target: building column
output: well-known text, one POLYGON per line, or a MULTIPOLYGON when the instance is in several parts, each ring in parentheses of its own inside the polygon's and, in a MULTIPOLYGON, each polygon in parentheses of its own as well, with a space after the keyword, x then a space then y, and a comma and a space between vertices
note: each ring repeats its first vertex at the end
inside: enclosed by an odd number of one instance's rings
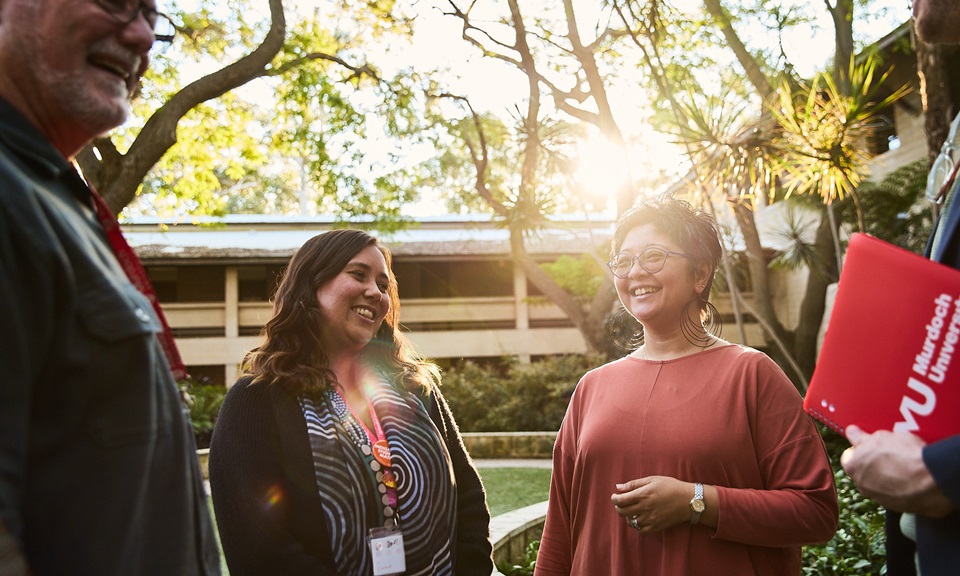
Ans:
MULTIPOLYGON (((239 337, 239 292, 238 269, 236 266, 227 266, 225 269, 225 299, 224 303, 225 317, 224 336, 228 339, 235 339, 239 337)), ((238 373, 238 366, 234 361, 224 365, 224 373, 226 386, 229 387, 236 381, 238 373)))
MULTIPOLYGON (((528 330, 530 326, 529 315, 529 308, 527 288, 527 279, 520 263, 514 261, 513 272, 513 276, 516 322, 514 327, 518 330, 528 330)), ((529 363, 532 360, 530 354, 522 353, 517 355, 521 362, 529 363)))

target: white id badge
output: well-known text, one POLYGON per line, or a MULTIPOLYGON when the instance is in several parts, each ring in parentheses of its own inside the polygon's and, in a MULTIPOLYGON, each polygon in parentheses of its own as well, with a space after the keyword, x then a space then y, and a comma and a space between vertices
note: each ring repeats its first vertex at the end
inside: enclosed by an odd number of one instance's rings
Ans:
POLYGON ((399 526, 369 529, 368 540, 372 555, 374 576, 390 576, 404 573, 406 569, 403 536, 399 526))

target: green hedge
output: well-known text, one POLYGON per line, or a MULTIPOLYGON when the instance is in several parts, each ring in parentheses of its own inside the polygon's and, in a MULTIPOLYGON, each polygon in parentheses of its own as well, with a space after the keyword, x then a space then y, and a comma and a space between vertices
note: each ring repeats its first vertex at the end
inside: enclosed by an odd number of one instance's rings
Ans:
POLYGON ((576 355, 545 359, 532 363, 522 363, 514 359, 504 359, 498 366, 483 366, 470 362, 445 370, 441 389, 462 432, 557 431, 565 413, 569 397, 580 378, 586 371, 600 365, 601 359, 576 355))
POLYGON ((847 575, 870 576, 886 574, 885 561, 884 510, 873 501, 862 496, 839 464, 840 455, 849 444, 842 437, 828 429, 820 427, 834 471, 840 508, 839 528, 835 536, 828 542, 822 545, 805 547, 802 562, 804 576, 832 576, 847 575))
POLYGON ((193 381, 182 381, 180 385, 184 401, 189 411, 197 446, 199 448, 208 448, 216 420, 226 392, 226 387, 193 381))

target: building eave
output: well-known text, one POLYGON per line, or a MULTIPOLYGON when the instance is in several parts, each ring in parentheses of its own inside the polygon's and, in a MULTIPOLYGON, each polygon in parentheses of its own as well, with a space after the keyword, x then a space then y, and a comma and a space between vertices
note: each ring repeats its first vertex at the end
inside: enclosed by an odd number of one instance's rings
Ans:
MULTIPOLYGON (((155 219, 143 219, 123 223, 124 232, 130 244, 144 261, 151 264, 166 264, 248 263, 284 262, 310 237, 343 225, 326 219, 229 217, 193 222, 166 223, 155 219)), ((448 217, 417 220, 407 229, 387 234, 371 230, 395 255, 410 260, 448 259, 453 256, 460 260, 502 258, 510 257, 509 231, 486 215, 472 215, 463 217, 448 217)), ((606 247, 612 235, 614 223, 610 217, 593 220, 565 218, 553 219, 555 225, 528 238, 526 245, 529 253, 540 259, 552 259, 564 254, 573 254, 606 247)))

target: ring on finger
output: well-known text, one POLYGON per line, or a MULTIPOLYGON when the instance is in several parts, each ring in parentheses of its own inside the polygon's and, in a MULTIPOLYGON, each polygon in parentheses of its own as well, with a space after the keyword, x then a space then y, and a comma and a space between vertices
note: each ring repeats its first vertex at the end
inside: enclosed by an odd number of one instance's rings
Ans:
POLYGON ((638 530, 638 531, 642 529, 638 523, 638 519, 636 515, 631 515, 627 520, 628 524, 634 529, 638 530))

